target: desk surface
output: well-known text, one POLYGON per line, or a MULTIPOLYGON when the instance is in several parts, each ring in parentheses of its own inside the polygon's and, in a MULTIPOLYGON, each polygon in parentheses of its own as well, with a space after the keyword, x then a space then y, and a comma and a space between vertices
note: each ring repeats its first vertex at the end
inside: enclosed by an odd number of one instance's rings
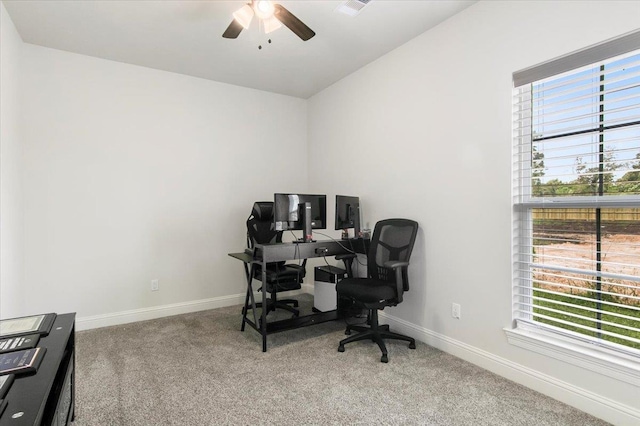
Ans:
POLYGON ((228 255, 232 257, 242 261, 245 263, 250 263, 253 261, 253 257, 245 252, 241 252, 237 253, 228 253, 228 255))
MULTIPOLYGON (((356 239, 350 240, 320 240, 306 243, 300 242, 261 244, 256 244, 256 259, 266 263, 311 258, 315 257, 332 256, 352 252, 364 252, 363 246, 366 248, 368 240, 356 239)), ((236 254, 232 254, 237 258, 241 260, 236 254)))

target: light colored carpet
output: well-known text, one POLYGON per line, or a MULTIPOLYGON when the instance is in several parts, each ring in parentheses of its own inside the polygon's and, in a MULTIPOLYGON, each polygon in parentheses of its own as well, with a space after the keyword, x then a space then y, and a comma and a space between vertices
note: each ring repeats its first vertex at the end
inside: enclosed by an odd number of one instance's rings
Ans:
MULTIPOLYGON (((601 425, 605 423, 571 407, 419 342, 415 350, 410 350, 405 342, 388 342, 390 363, 381 363, 378 346, 369 341, 348 344, 344 353, 337 352, 338 341, 344 337, 344 323, 336 321, 268 336, 268 352, 262 353, 260 335, 248 326, 244 334, 239 331, 241 319, 240 307, 236 306, 77 333, 76 426, 139 425, 327 425, 382 424, 399 425, 601 425)), ((304 309, 311 309, 310 298, 304 294, 304 309)))

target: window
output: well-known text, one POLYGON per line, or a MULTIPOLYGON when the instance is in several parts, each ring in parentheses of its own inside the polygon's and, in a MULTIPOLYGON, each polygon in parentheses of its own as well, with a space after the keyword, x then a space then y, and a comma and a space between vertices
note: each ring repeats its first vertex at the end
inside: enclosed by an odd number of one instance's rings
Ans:
POLYGON ((514 317, 518 327, 536 330, 591 347, 596 346, 640 361, 640 49, 640 36, 636 33, 518 73, 514 74, 514 268, 514 317))

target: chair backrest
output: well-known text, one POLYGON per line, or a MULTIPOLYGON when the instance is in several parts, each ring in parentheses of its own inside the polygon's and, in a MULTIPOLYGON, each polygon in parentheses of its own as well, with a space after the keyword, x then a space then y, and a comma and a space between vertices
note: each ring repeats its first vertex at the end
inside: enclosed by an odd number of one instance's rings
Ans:
MULTIPOLYGON (((370 278, 391 282, 395 282, 395 275, 392 270, 384 267, 384 263, 388 261, 409 261, 418 231, 418 223, 412 220, 406 219, 386 219, 376 223, 371 241, 367 259, 368 267, 368 273, 370 278)), ((403 276, 403 290, 408 292, 409 288, 408 277, 405 270, 403 276)))
POLYGON ((247 220, 247 236, 249 248, 253 248, 257 244, 278 243, 282 242, 282 231, 276 231, 275 228, 273 208, 273 202, 262 201, 254 203, 251 214, 247 220))

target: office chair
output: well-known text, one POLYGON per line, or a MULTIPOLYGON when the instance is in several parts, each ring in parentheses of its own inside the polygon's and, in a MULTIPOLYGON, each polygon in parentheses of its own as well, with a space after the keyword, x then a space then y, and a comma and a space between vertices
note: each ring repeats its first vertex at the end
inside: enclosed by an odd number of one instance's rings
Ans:
POLYGON ((352 275, 352 264, 355 254, 337 255, 336 259, 343 260, 349 277, 338 282, 336 288, 339 296, 348 298, 368 309, 369 327, 360 325, 348 325, 345 334, 350 335, 353 329, 359 333, 339 341, 338 352, 344 352, 344 345, 356 341, 370 339, 377 343, 382 353, 381 362, 388 363, 388 353, 383 339, 397 339, 409 342, 409 348, 415 349, 415 339, 389 331, 389 325, 379 325, 378 318, 378 311, 388 306, 395 306, 403 301, 403 293, 409 290, 407 268, 418 230, 417 222, 406 219, 388 219, 376 223, 367 256, 367 278, 357 278, 352 275))
MULTIPOLYGON (((306 274, 306 260, 301 264, 287 264, 283 262, 270 263, 266 265, 266 288, 260 288, 259 291, 267 291, 271 297, 267 299, 266 309, 268 313, 278 308, 284 309, 290 312, 295 316, 299 316, 299 311, 294 307, 298 307, 298 301, 293 299, 277 300, 277 292, 301 289, 301 284, 306 274)), ((275 231, 273 208, 273 202, 254 202, 251 214, 247 220, 247 241, 249 249, 254 249, 256 244, 282 243, 282 231, 275 231)), ((262 282, 262 269, 260 265, 255 265, 253 277, 262 282)), ((256 304, 257 307, 262 307, 262 302, 256 304)), ((243 310, 243 316, 246 312, 247 305, 243 310)))

